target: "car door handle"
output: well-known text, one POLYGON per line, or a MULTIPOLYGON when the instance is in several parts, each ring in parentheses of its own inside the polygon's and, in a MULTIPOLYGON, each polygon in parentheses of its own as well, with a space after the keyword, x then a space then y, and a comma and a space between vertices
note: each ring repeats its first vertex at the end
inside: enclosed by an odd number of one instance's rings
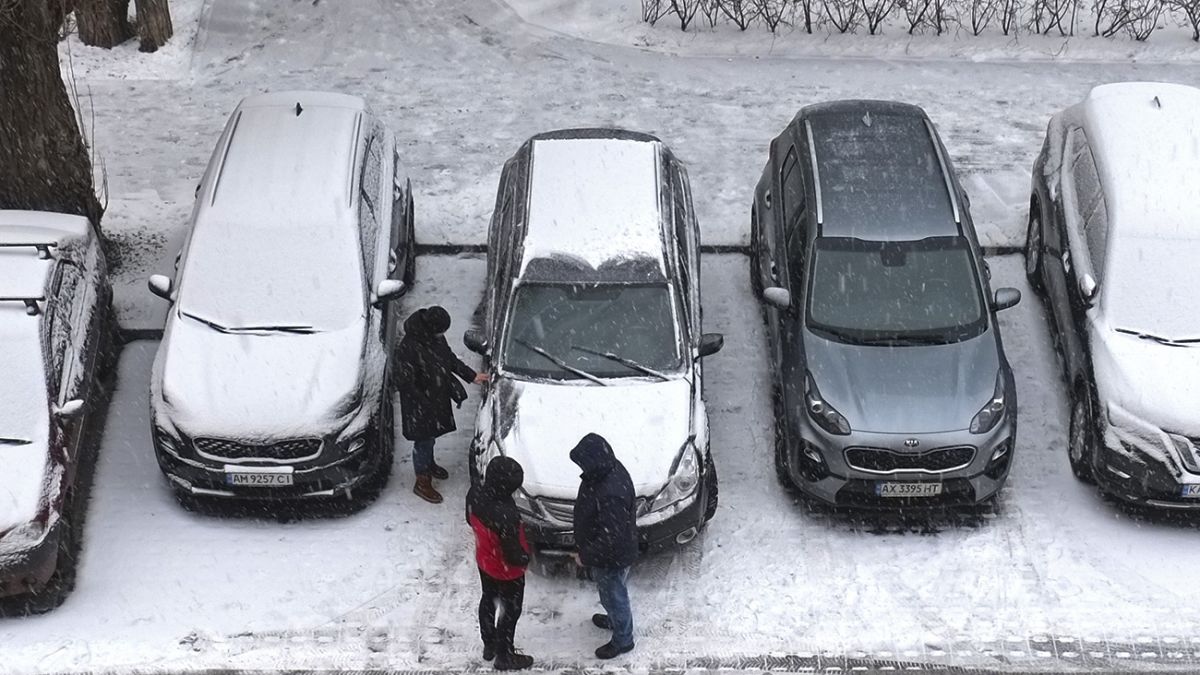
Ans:
POLYGON ((769 272, 772 279, 778 279, 778 274, 777 265, 775 261, 771 261, 769 267, 769 272))
POLYGON ((389 273, 394 272, 398 265, 398 258, 396 254, 395 250, 389 250, 389 261, 388 265, 389 273))

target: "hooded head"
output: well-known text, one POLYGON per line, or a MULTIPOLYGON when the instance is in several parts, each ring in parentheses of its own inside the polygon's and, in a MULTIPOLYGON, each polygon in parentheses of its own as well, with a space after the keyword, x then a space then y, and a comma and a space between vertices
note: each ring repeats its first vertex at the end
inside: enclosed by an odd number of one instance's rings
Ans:
POLYGON ((583 437, 570 453, 570 459, 581 468, 584 476, 591 476, 602 475, 611 469, 616 460, 613 450, 607 441, 601 435, 590 433, 583 437))
POLYGON ((523 483, 523 469, 517 461, 509 457, 499 456, 492 459, 488 464, 486 468, 484 483, 484 491, 499 496, 508 496, 515 492, 523 483))
POLYGON ((407 318, 404 324, 405 334, 427 336, 439 335, 446 332, 451 327, 451 319, 449 313, 442 307, 437 305, 417 310, 407 318))

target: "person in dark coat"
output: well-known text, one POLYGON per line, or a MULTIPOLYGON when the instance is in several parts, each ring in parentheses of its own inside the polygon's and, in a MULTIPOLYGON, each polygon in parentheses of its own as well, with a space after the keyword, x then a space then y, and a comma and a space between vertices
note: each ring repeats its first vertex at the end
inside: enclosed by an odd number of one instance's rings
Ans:
POLYGON ((433 477, 444 481, 449 473, 434 460, 435 439, 456 429, 452 404, 459 406, 468 397, 465 388, 455 377, 467 383, 481 383, 487 380, 486 374, 478 373, 455 355, 443 335, 452 324, 448 312, 439 305, 415 311, 404 323, 404 336, 398 348, 398 384, 402 415, 402 430, 405 438, 414 442, 413 465, 416 478, 413 493, 432 503, 440 503, 444 500, 432 483, 433 477))
POLYGON ((632 612, 627 589, 628 574, 638 555, 638 541, 634 487, 628 471, 615 456, 609 443, 601 436, 589 432, 570 453, 570 459, 582 469, 581 482, 574 508, 574 530, 579 562, 590 569, 592 579, 596 581, 601 603, 607 614, 595 614, 592 619, 596 626, 613 631, 610 641, 595 651, 597 658, 609 659, 634 649, 632 612))
POLYGON ((470 489, 466 499, 466 518, 474 533, 476 558, 482 587, 482 595, 478 609, 484 660, 491 661, 494 657, 496 670, 515 670, 529 668, 534 663, 531 656, 516 653, 514 646, 515 629, 522 611, 526 569, 530 560, 530 550, 513 494, 523 484, 523 469, 517 461, 503 455, 492 459, 487 466, 483 483, 470 489))

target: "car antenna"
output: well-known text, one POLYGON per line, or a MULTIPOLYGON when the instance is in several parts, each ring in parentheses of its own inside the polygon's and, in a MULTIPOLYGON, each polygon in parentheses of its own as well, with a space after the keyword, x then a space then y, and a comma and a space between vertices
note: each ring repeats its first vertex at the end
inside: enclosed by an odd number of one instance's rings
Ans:
POLYGON ((865 126, 870 127, 872 124, 871 116, 868 110, 862 119, 865 126))
POLYGON ((1158 96, 1154 96, 1153 100, 1157 108, 1161 109, 1162 108, 1162 104, 1158 96))
POLYGON ((300 103, 298 102, 297 101, 295 108, 296 116, 298 117, 302 113, 303 109, 300 103))

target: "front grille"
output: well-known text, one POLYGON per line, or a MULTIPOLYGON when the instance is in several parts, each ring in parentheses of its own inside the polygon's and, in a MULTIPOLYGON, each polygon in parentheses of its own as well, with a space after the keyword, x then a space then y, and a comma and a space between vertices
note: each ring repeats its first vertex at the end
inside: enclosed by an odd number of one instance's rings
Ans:
MULTIPOLYGON (((543 498, 539 498, 537 502, 545 514, 555 521, 565 524, 574 525, 574 501, 543 498)), ((650 499, 638 496, 635 500, 635 516, 640 517, 649 512, 650 499)))
POLYGON ((940 473, 962 468, 970 464, 975 455, 976 448, 968 446, 961 446, 935 449, 921 453, 901 453, 885 449, 856 447, 847 449, 845 453, 847 464, 857 470, 875 473, 892 473, 910 471, 940 473))
POLYGON ((228 439, 206 438, 197 438, 194 442, 196 450, 202 455, 213 459, 235 461, 263 459, 281 461, 297 461, 314 458, 319 454, 322 440, 314 438, 289 439, 267 444, 251 444, 228 439))

